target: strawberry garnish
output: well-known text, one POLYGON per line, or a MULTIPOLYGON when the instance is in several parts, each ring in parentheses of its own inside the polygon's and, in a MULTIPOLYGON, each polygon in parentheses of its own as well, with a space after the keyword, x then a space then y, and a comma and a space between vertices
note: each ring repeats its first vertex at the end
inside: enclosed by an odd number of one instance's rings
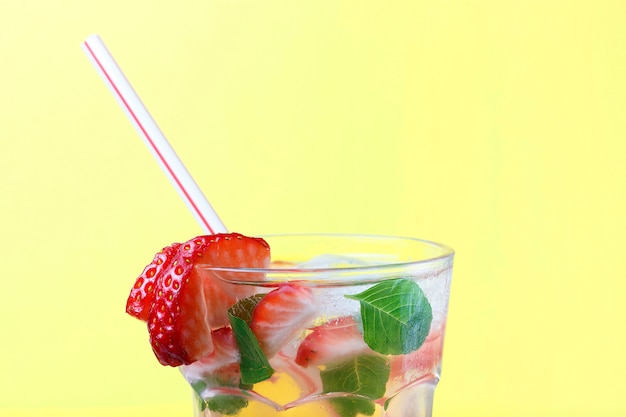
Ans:
POLYGON ((362 333, 358 329, 358 325, 350 315, 332 320, 314 328, 301 343, 296 354, 295 362, 304 367, 331 363, 366 353, 371 354, 375 354, 367 345, 364 341, 362 333))
MULTIPOLYGON (((156 274, 154 297, 148 316, 148 326, 152 348, 159 362, 164 365, 177 366, 190 363, 205 357, 213 352, 214 348, 211 331, 213 323, 227 321, 227 307, 235 303, 239 294, 254 291, 254 287, 247 287, 243 290, 229 290, 233 285, 222 282, 219 277, 202 266, 244 267, 255 268, 267 266, 269 262, 269 247, 263 239, 246 237, 239 234, 218 234, 197 237, 179 245, 169 263, 156 274)), ((258 279, 263 276, 254 276, 258 279)))
POLYGON ((153 350, 160 363, 164 365, 177 366, 191 363, 211 353, 213 349, 213 345, 210 328, 207 319, 207 310, 204 295, 202 280, 197 277, 194 266, 203 255, 209 244, 209 239, 205 236, 199 236, 181 245, 178 252, 173 258, 169 268, 165 269, 157 281, 155 299, 148 318, 148 327, 153 350))
POLYGON ((127 313, 143 321, 147 321, 150 309, 153 303, 157 279, 163 270, 168 267, 172 259, 180 246, 180 243, 175 243, 170 246, 164 248, 154 256, 153 261, 145 267, 143 271, 136 281, 127 300, 126 309, 127 313))
POLYGON ((258 340, 262 350, 268 358, 274 356, 284 345, 306 329, 316 314, 315 302, 313 294, 310 288, 289 284, 283 284, 263 297, 253 311, 250 326, 258 340))
POLYGON ((228 268, 265 268, 269 266, 270 258, 269 246, 263 239, 247 237, 237 234, 219 234, 211 236, 210 250, 206 251, 195 272, 202 278, 204 285, 204 291, 208 312, 208 321, 212 329, 223 327, 229 323, 227 310, 239 300, 252 295, 256 292, 257 288, 251 285, 234 285, 226 280, 239 281, 260 281, 264 279, 264 274, 247 272, 241 273, 230 271, 217 271, 206 268, 202 266, 216 266, 228 268))

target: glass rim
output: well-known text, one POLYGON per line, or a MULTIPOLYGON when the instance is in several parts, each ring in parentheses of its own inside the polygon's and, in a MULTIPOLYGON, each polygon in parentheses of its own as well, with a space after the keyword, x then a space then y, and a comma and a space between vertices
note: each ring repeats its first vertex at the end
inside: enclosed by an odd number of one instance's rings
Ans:
POLYGON ((366 239, 384 241, 409 242, 438 250, 436 255, 413 260, 408 260, 359 265, 320 267, 267 267, 263 268, 243 267, 233 267, 204 265, 198 266, 199 269, 211 271, 220 275, 219 273, 260 274, 264 275, 264 280, 244 280, 220 277, 225 281, 237 284, 260 286, 272 286, 286 281, 280 277, 299 276, 303 278, 293 279, 301 283, 308 281, 314 286, 322 282, 326 285, 344 285, 353 283, 374 282, 383 280, 377 272, 390 275, 393 271, 426 268, 448 262, 452 262, 455 252, 451 247, 434 241, 404 236, 375 234, 329 233, 282 233, 280 234, 263 234, 256 236, 270 241, 274 238, 319 238, 342 239, 366 239), (326 274, 361 277, 366 274, 373 277, 367 280, 359 279, 347 279, 334 280, 315 278, 326 274))

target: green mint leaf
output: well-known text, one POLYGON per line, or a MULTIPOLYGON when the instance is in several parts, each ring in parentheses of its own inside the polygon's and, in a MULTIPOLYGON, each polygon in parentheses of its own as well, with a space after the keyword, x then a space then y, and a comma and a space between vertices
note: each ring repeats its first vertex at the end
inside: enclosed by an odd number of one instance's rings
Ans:
POLYGON ((212 411, 217 412, 223 415, 235 415, 242 409, 248 406, 248 400, 239 396, 229 395, 217 395, 207 400, 207 407, 212 411))
POLYGON ((244 321, 249 325, 252 320, 252 314, 256 306, 266 294, 257 294, 252 296, 242 299, 228 309, 228 313, 244 321))
POLYGON ((244 320, 229 313, 229 319, 239 349, 240 357, 240 362, 241 382, 244 384, 254 384, 270 378, 274 372, 267 358, 263 352, 256 337, 248 325, 244 320))
POLYGON ((342 417, 355 417, 359 415, 365 415, 370 416, 374 414, 375 408, 373 401, 362 398, 331 398, 330 401, 336 412, 342 417))
POLYGON ((346 393, 359 395, 354 397, 330 398, 330 402, 341 417, 355 417, 359 414, 372 415, 375 411, 373 400, 380 398, 384 395, 390 371, 387 361, 381 357, 370 355, 363 355, 330 365, 324 370, 320 372, 324 393, 346 393))
POLYGON ((345 296, 348 298, 360 301, 365 343, 373 350, 383 354, 406 354, 417 350, 424 342, 429 332, 432 319, 432 308, 420 287, 413 281, 406 279, 396 279, 382 282, 359 294, 345 296))

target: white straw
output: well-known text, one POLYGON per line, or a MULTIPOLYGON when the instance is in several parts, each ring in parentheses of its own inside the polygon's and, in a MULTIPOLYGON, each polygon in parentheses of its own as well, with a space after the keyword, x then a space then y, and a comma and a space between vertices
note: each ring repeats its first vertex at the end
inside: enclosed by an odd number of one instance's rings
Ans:
POLYGON ((226 228, 181 161, 151 116, 98 35, 91 35, 84 42, 82 46, 85 52, 142 138, 152 154, 177 190, 196 219, 206 233, 216 233, 227 232, 226 228))

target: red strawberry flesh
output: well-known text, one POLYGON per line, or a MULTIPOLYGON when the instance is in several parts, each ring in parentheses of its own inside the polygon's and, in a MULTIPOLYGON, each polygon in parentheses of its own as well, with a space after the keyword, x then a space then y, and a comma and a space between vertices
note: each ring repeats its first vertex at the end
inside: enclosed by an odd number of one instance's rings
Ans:
POLYGON ((196 272, 202 279, 204 284, 204 291, 208 312, 209 325, 213 329, 225 326, 229 324, 227 309, 239 300, 253 295, 258 289, 251 285, 235 285, 227 281, 235 281, 239 282, 264 280, 263 274, 247 272, 241 273, 230 271, 217 271, 207 268, 211 266, 229 268, 243 267, 254 268, 265 268, 269 266, 269 247, 263 239, 246 237, 236 234, 221 234, 212 236, 210 250, 206 251, 201 261, 197 263, 196 272))

